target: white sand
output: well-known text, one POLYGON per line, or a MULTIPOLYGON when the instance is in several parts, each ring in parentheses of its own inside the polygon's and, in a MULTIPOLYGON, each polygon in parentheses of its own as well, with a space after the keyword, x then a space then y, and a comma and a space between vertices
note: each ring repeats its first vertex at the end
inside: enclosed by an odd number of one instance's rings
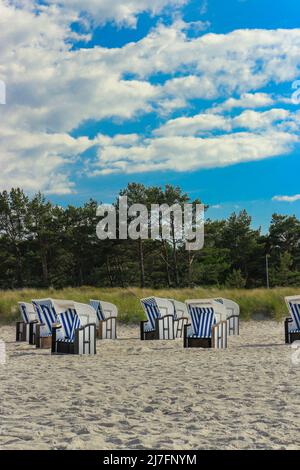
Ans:
POLYGON ((7 342, 7 364, 0 367, 0 449, 137 449, 141 448, 164 449, 246 449, 251 448, 300 449, 300 367, 292 366, 290 346, 283 345, 283 325, 272 322, 252 322, 242 324, 240 337, 230 337, 228 350, 213 350, 183 349, 181 340, 170 342, 140 342, 138 327, 123 327, 119 329, 120 340, 113 342, 97 342, 97 357, 51 356, 49 351, 41 351, 22 343, 14 343, 14 327, 1 327, 0 338, 7 342))

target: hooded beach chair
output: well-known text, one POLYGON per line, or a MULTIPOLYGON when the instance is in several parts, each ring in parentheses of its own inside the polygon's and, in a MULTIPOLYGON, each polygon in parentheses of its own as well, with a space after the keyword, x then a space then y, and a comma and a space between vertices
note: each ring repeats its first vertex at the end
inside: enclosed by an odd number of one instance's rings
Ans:
POLYGON ((71 301, 53 299, 52 301, 53 307, 57 313, 59 322, 59 324, 52 325, 52 354, 67 354, 90 355, 96 354, 96 316, 93 308, 89 305, 71 301))
POLYGON ((235 302, 231 300, 223 298, 214 298, 215 301, 225 306, 226 312, 227 328, 227 332, 228 336, 231 335, 239 335, 239 321, 240 309, 239 305, 235 302))
POLYGON ((205 300, 187 300, 186 302, 191 318, 191 324, 184 326, 184 347, 187 348, 193 347, 210 348, 214 348, 218 349, 227 347, 227 326, 226 313, 223 305, 211 299, 205 300))
POLYGON ((141 304, 149 320, 140 322, 140 334, 141 340, 168 340, 175 339, 175 326, 174 305, 172 300, 155 297, 151 297, 147 298, 141 299, 141 304))
POLYGON ((16 321, 16 342, 29 342, 29 344, 35 344, 35 329, 36 325, 39 321, 38 316, 32 304, 25 302, 18 302, 19 309, 22 317, 22 321, 16 321))
POLYGON ((285 297, 285 301, 289 312, 291 317, 286 318, 284 323, 285 339, 286 344, 290 344, 295 341, 300 340, 300 295, 294 296, 285 297))
POLYGON ((51 348, 52 342, 52 326, 59 322, 57 314, 53 305, 52 299, 46 298, 48 299, 35 299, 31 301, 37 314, 39 321, 36 325, 35 340, 36 347, 44 349, 47 348, 51 348))
POLYGON ((116 327, 117 322, 118 310, 114 304, 102 301, 96 300, 90 300, 90 306, 94 309, 96 313, 97 329, 97 337, 100 339, 113 339, 113 340, 117 338, 117 325, 116 327))

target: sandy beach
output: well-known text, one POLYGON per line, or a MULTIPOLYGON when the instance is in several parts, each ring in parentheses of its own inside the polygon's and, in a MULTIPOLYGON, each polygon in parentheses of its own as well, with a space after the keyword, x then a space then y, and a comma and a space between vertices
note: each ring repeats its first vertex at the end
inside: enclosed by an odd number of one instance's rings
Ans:
POLYGON ((181 339, 171 342, 140 342, 138 326, 119 327, 119 340, 114 342, 98 341, 96 357, 52 356, 48 350, 41 351, 22 343, 14 343, 14 327, 0 327, 0 338, 6 342, 7 362, 0 369, 0 449, 235 449, 300 449, 300 364, 297 368, 291 361, 292 348, 283 343, 283 325, 269 321, 242 323, 240 337, 230 337, 228 350, 183 350, 181 339))

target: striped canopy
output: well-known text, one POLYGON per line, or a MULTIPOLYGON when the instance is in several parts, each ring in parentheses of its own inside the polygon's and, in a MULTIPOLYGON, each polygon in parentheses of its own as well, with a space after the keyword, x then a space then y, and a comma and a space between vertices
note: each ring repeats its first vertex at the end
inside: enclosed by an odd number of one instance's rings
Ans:
POLYGON ((73 342, 75 338, 75 330, 79 328, 80 326, 80 320, 75 310, 70 308, 64 312, 59 313, 59 317, 60 319, 65 332, 64 340, 69 340, 73 342))
POLYGON ((285 301, 293 321, 291 325, 291 329, 293 329, 298 332, 299 330, 300 332, 300 295, 295 295, 297 296, 291 296, 285 297, 285 301))
POLYGON ((50 335, 52 332, 52 325, 58 322, 57 312, 56 312, 51 299, 40 299, 36 300, 33 300, 32 302, 35 309, 38 315, 40 323, 45 324, 50 335))
POLYGON ((299 330, 300 332, 300 299, 298 302, 294 301, 296 302, 291 301, 289 302, 291 309, 291 315, 293 319, 295 325, 298 331, 299 330))
POLYGON ((141 303, 147 315, 147 316, 152 328, 155 329, 155 320, 161 317, 161 315, 157 305, 155 298, 147 298, 145 299, 141 299, 141 303))
POLYGON ((212 327, 215 322, 215 318, 214 309, 211 307, 202 307, 194 306, 190 305, 189 308, 192 321, 193 332, 195 337, 202 338, 211 338, 212 334, 212 327))
POLYGON ((22 318, 23 318, 24 323, 28 324, 29 323, 32 321, 37 320, 38 318, 36 311, 34 309, 33 305, 30 303, 22 302, 18 302, 18 304, 22 318))
POLYGON ((105 316, 103 310, 101 306, 101 302, 98 300, 90 300, 90 304, 94 309, 96 312, 98 321, 103 321, 105 320, 105 316))

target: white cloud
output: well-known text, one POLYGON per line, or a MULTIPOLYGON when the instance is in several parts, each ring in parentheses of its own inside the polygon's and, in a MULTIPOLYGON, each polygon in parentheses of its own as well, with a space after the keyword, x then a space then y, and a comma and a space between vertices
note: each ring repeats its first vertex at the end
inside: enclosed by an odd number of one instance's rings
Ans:
POLYGON ((260 108, 272 106, 275 102, 273 98, 269 95, 265 93, 243 93, 239 98, 235 98, 231 97, 223 103, 213 108, 215 112, 229 111, 236 108, 260 108))
POLYGON ((291 151, 298 139, 295 135, 283 132, 267 131, 262 133, 243 132, 204 138, 189 136, 172 136, 143 139, 130 147, 110 142, 99 147, 99 159, 94 170, 93 175, 125 172, 126 173, 136 173, 161 170, 182 172, 214 167, 230 165, 242 162, 253 161, 285 154, 291 151))
POLYGON ((271 199, 274 201, 284 202, 288 202, 292 203, 297 201, 300 200, 300 194, 295 194, 297 195, 289 196, 285 195, 279 196, 275 196, 271 199))
MULTIPOLYGON (((239 30, 226 34, 215 34, 209 33, 193 39, 189 39, 182 30, 182 22, 178 22, 169 27, 161 25, 147 36, 137 43, 131 43, 118 50, 111 51, 107 59, 113 68, 121 64, 126 71, 135 73, 142 78, 160 72, 173 74, 179 67, 189 75, 193 74, 211 81, 220 94, 230 92, 246 93, 253 89, 258 89, 270 82, 278 82, 289 81, 298 76, 298 67, 300 63, 300 29, 286 30, 239 30)), ((200 88, 198 97, 205 96, 200 88)))
POLYGON ((223 116, 219 115, 209 114, 199 114, 192 117, 183 117, 171 120, 170 120, 164 125, 155 131, 155 135, 162 136, 184 136, 195 135, 199 134, 216 129, 229 131, 231 128, 230 121, 223 116))
POLYGON ((137 15, 143 12, 148 12, 154 15, 161 13, 166 7, 172 8, 181 6, 188 2, 188 0, 104 0, 46 0, 47 4, 61 5, 65 10, 73 12, 84 12, 88 14, 99 24, 104 24, 109 21, 112 21, 118 24, 125 24, 132 27, 136 26, 137 15))
POLYGON ((228 132, 238 128, 250 130, 272 129, 274 126, 283 125, 290 126, 293 124, 295 130, 299 128, 300 120, 297 113, 292 115, 289 111, 282 109, 275 108, 264 112, 260 112, 249 110, 243 112, 235 117, 225 116, 208 112, 199 114, 191 117, 182 117, 174 119, 168 121, 153 133, 158 136, 193 136, 206 134, 211 131, 224 131, 228 132))
POLYGON ((288 119, 290 115, 289 111, 283 109, 279 109, 275 108, 264 112, 258 112, 251 110, 244 111, 243 113, 236 117, 232 121, 234 127, 240 127, 253 130, 257 129, 261 129, 272 126, 275 122, 283 121, 288 119))
MULTIPOLYGON (((29 0, 0 1, 0 80, 5 80, 7 87, 7 105, 0 108, 2 124, 0 146, 0 165, 6 168, 0 178, 0 188, 19 184, 25 189, 64 192, 73 190, 71 171, 73 161, 92 145, 99 145, 99 162, 96 171, 101 173, 147 171, 161 168, 181 171, 229 164, 284 154, 298 142, 297 133, 300 126, 295 116, 283 110, 271 110, 259 114, 252 109, 274 105, 271 96, 255 91, 272 82, 279 83, 296 79, 300 65, 300 29, 288 30, 240 30, 225 34, 205 34, 191 38, 186 32, 189 26, 179 19, 170 26, 160 24, 142 39, 118 48, 97 47, 74 49, 71 44, 79 38, 71 29, 71 24, 78 19, 83 3, 75 0, 50 1, 48 7, 29 0), (113 119, 121 122, 151 112, 159 113, 161 125, 147 140, 143 135, 111 138, 99 137, 94 142, 86 138, 83 142, 70 136, 71 131, 90 121, 113 119), (234 118, 216 113, 216 108, 212 108, 191 118, 182 116, 164 123, 165 115, 181 108, 185 114, 191 100, 198 99, 212 100, 218 98, 226 99, 222 109, 248 108, 245 112, 234 118), (166 80, 152 80, 166 73, 166 80), (229 133, 239 127, 247 132, 229 133), (227 99, 233 93, 241 98, 227 99), (213 131, 217 131, 222 135, 212 136, 213 131)), ((167 6, 184 4, 184 0, 135 0, 124 2, 86 0, 84 9, 98 22, 112 21, 134 25, 137 14, 144 10, 156 15, 167 6)), ((88 39, 89 32, 80 39, 88 39)))
POLYGON ((9 189, 13 186, 19 186, 33 192, 41 189, 45 192, 52 193, 68 194, 75 190, 74 185, 69 179, 68 165, 76 160, 77 156, 92 146, 94 143, 85 137, 75 139, 66 134, 35 133, 18 130, 14 130, 1 125, 0 127, 1 143, 1 154, 0 158, 1 164, 0 185, 1 189, 9 189))

